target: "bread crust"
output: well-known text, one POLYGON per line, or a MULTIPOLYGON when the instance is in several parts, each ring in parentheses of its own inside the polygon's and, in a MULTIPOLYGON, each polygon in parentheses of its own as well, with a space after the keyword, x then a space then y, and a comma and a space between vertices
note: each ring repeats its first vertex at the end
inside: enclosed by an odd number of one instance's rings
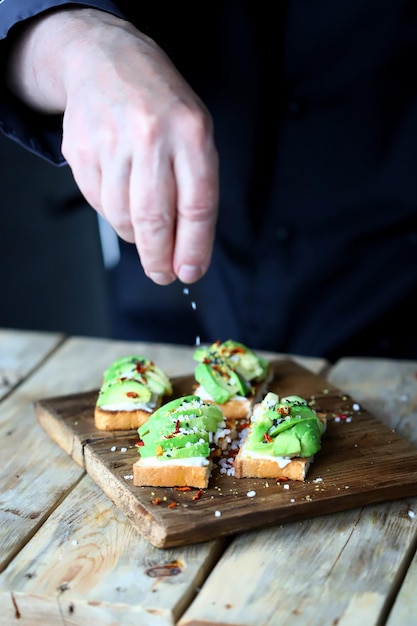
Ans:
POLYGON ((140 486, 167 487, 184 487, 207 488, 212 469, 212 463, 203 466, 193 465, 174 465, 167 462, 155 460, 155 463, 151 465, 145 464, 140 459, 133 464, 133 486, 140 486))
POLYGON ((283 478, 293 480, 304 481, 309 467, 314 458, 313 456, 305 458, 297 457, 293 458, 285 467, 279 467, 278 463, 272 459, 262 458, 252 458, 243 456, 242 447, 234 460, 234 470, 236 478, 253 478, 278 479, 283 478))
POLYGON ((138 428, 146 422, 152 413, 141 409, 137 409, 130 411, 118 411, 104 410, 96 405, 94 413, 94 417, 95 425, 98 430, 108 431, 121 430, 134 430, 138 428))

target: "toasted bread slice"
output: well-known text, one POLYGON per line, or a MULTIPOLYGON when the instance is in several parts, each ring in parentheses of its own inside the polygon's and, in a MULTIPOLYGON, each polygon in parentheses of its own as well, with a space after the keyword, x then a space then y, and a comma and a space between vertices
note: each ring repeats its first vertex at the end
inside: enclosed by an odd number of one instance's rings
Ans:
POLYGON ((170 461, 160 461, 154 457, 148 457, 146 458, 141 458, 134 463, 133 468, 133 485, 138 486, 169 487, 193 487, 202 489, 207 488, 211 474, 212 466, 211 460, 201 459, 201 465, 194 458, 192 462, 187 462, 187 459, 178 459, 170 461))
POLYGON ((234 474, 236 478, 245 478, 286 479, 304 481, 308 470, 313 460, 313 456, 306 458, 296 457, 290 460, 283 457, 269 457, 251 456, 241 447, 234 461, 234 474))
POLYGON ((127 410, 106 410, 96 405, 94 413, 95 427, 99 430, 107 431, 124 430, 133 430, 138 428, 146 422, 152 412, 143 409, 127 410))

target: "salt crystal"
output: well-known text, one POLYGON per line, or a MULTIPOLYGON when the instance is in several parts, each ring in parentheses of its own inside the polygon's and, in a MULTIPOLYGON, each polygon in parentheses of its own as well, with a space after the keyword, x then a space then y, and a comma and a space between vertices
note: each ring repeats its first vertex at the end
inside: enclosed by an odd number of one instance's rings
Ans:
POLYGON ((121 452, 126 452, 127 450, 127 448, 126 447, 122 447, 121 450, 121 452))
POLYGON ((216 510, 214 514, 216 518, 217 517, 220 517, 221 515, 221 511, 217 510, 216 510))
POLYGON ((355 411, 359 411, 360 409, 360 405, 358 403, 354 403, 352 406, 352 409, 355 411))
POLYGON ((256 495, 256 491, 252 490, 252 491, 247 492, 247 497, 251 498, 255 496, 256 495))
POLYGON ((195 301, 191 302, 191 307, 194 309, 192 310, 196 310, 197 306, 195 302, 193 302, 195 301))
POLYGON ((112 446, 111 449, 112 452, 116 451, 116 446, 112 446))
POLYGON ((288 484, 284 484, 283 487, 284 489, 289 490, 290 486, 288 484))
POLYGON ((410 509, 409 511, 408 509, 408 515, 411 519, 415 519, 416 515, 416 513, 410 509))
POLYGON ((185 287, 184 286, 183 293, 186 295, 190 294, 189 293, 189 288, 185 287))

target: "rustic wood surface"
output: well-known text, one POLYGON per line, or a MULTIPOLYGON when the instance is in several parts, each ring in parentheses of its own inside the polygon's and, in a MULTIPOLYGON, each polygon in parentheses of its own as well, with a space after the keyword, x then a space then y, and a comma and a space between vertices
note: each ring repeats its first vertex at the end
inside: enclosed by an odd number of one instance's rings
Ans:
MULTIPOLYGON (((39 421, 52 439, 74 458, 132 522, 140 533, 156 547, 169 547, 203 541, 279 523, 303 519, 391 499, 395 499, 417 494, 417 450, 387 426, 357 405, 356 401, 321 377, 291 360, 279 360, 274 363, 274 377, 268 388, 282 396, 297 394, 313 402, 316 409, 326 414, 327 426, 322 448, 310 468, 305 482, 239 479, 215 472, 199 500, 192 500, 196 490, 184 492, 170 488, 136 487, 132 486, 132 466, 139 456, 135 445, 138 439, 136 431, 110 433, 97 430, 94 425, 94 409, 97 393, 73 395, 38 401, 35 406, 39 421), (155 497, 159 500, 160 505, 154 505, 155 497)), ((188 395, 192 390, 195 379, 191 376, 173 378, 174 397, 188 395)))
MULTIPOLYGON (((192 348, 141 344, 30 333, 0 329, 0 367, 17 373, 0 400, 0 561, 0 624, 25 626, 38 624, 149 626, 217 626, 336 625, 414 626, 417 613, 417 517, 417 497, 366 506, 191 545, 160 549, 149 544, 80 466, 45 433, 36 420, 33 403, 43 398, 79 394, 98 388, 104 368, 117 356, 140 351, 167 365, 170 375, 188 374, 192 348)), ((330 369, 322 360, 295 358, 317 374, 325 372, 328 381, 355 397, 368 410, 416 447, 417 437, 417 363, 363 359, 343 359, 330 369)))

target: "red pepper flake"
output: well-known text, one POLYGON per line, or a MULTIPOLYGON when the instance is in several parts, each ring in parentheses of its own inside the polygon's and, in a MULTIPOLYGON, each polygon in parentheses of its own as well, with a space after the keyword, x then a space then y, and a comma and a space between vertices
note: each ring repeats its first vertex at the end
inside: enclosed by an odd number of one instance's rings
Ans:
POLYGON ((341 414, 336 414, 335 417, 340 419, 342 420, 346 420, 348 417, 348 415, 343 413, 341 414))
POLYGON ((177 491, 185 492, 186 491, 190 491, 191 489, 192 488, 188 486, 185 486, 181 487, 175 487, 174 489, 177 491))
POLYGON ((135 447, 140 447, 145 445, 144 442, 145 441, 140 440, 135 443, 135 447))
POLYGON ((201 498, 203 494, 203 490, 201 489, 200 489, 195 493, 197 494, 193 495, 192 500, 197 500, 201 498))
POLYGON ((130 391, 126 393, 126 396, 130 398, 136 398, 138 397, 138 393, 137 393, 133 391, 130 391))
POLYGON ((161 501, 162 500, 158 497, 157 497, 152 500, 152 504, 157 505, 159 505, 161 501))
POLYGON ((281 478, 277 479, 277 484, 281 483, 282 482, 286 482, 290 479, 287 477, 279 477, 281 478))
POLYGON ((176 508, 178 505, 178 503, 177 502, 173 502, 169 504, 167 508, 172 509, 172 508, 176 508))
POLYGON ((271 436, 266 432, 264 434, 264 438, 267 443, 271 443, 273 440, 271 436))

